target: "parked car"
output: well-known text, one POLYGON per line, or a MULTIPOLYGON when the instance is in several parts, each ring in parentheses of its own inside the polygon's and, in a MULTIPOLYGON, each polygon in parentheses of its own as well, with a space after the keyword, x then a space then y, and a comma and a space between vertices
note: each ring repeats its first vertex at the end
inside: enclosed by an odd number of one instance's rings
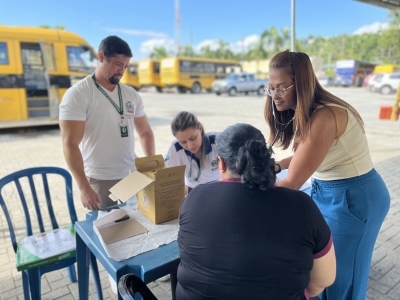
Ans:
POLYGON ((362 84, 362 87, 368 88, 368 86, 370 82, 375 76, 380 75, 376 73, 370 73, 370 74, 366 76, 362 84))
POLYGON ((369 83, 368 86, 369 90, 375 92, 379 92, 382 94, 387 95, 392 93, 396 91, 400 82, 400 73, 386 73, 382 74, 379 74, 372 78, 369 83))
POLYGON ((334 85, 334 82, 333 77, 329 77, 330 76, 326 77, 319 77, 317 78, 319 83, 323 86, 330 86, 334 85))
POLYGON ((214 81, 212 84, 212 91, 217 95, 224 93, 228 93, 229 96, 236 96, 237 93, 243 93, 247 94, 250 92, 255 92, 259 95, 264 95, 264 87, 268 85, 269 80, 265 80, 257 79, 254 74, 242 73, 236 73, 234 74, 230 74, 223 79, 214 81))

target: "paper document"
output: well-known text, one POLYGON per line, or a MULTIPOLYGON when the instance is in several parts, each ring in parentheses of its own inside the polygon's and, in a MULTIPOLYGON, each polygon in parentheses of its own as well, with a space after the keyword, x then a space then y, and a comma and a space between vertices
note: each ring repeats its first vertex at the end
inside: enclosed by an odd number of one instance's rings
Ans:
MULTIPOLYGON (((121 261, 137 255, 154 249, 164 244, 167 244, 177 239, 179 227, 179 223, 177 219, 156 225, 152 222, 140 212, 137 210, 131 210, 117 209, 107 213, 108 212, 99 211, 98 219, 94 221, 93 228, 98 237, 104 249, 109 257, 117 261, 121 261), (145 232, 107 244, 100 231, 115 226, 115 220, 124 216, 126 214, 128 214, 131 220, 135 221, 147 231, 145 232)), ((127 222, 128 221, 124 221, 120 223, 127 222)))
POLYGON ((44 265, 71 257, 75 256, 76 247, 75 246, 75 237, 74 226, 71 225, 65 228, 57 229, 29 236, 21 240, 18 244, 16 259, 17 268, 19 271, 44 265))
MULTIPOLYGON (((277 180, 277 182, 283 179, 287 176, 288 170, 286 169, 287 170, 282 170, 280 173, 276 174, 277 180)), ((301 186, 299 190, 302 191, 303 191, 312 187, 311 180, 312 179, 309 179, 301 186)))

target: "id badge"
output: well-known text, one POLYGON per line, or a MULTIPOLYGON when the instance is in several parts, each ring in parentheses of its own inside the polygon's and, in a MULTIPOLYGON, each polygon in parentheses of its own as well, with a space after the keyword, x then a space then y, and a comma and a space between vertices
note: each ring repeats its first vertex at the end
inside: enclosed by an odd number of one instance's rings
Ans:
POLYGON ((120 123, 120 127, 121 137, 128 137, 128 129, 127 125, 121 124, 120 123))

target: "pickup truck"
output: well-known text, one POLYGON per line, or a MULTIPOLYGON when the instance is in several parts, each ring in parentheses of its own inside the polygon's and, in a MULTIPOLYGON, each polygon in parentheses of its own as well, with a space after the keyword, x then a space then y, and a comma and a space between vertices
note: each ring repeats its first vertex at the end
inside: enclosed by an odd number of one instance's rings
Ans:
POLYGON ((237 93, 243 93, 247 94, 250 92, 255 92, 259 95, 264 95, 264 87, 268 85, 269 80, 265 80, 257 79, 254 74, 242 73, 232 73, 223 79, 214 81, 212 84, 212 90, 216 95, 220 95, 222 93, 228 93, 229 96, 236 96, 237 93))

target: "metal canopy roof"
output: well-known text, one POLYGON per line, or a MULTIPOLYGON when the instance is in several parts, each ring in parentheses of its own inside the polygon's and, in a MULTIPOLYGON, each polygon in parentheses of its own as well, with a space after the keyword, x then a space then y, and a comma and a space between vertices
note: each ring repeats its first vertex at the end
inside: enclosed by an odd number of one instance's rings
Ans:
POLYGON ((369 4, 382 7, 393 10, 399 10, 400 12, 400 0, 354 0, 357 1, 369 4))

